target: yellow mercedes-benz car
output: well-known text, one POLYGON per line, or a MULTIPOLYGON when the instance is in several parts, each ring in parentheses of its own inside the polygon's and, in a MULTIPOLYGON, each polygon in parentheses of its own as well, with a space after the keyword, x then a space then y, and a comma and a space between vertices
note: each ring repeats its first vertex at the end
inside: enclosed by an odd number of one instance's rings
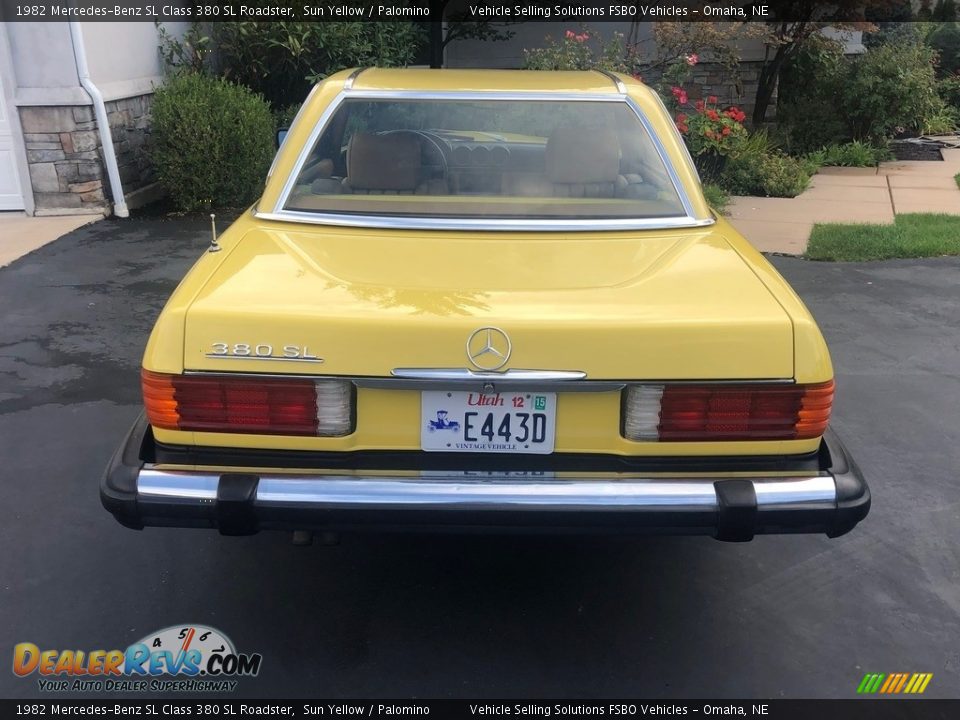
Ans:
POLYGON ((749 540, 757 533, 816 532, 836 537, 852 529, 869 512, 870 490, 828 425, 835 389, 828 349, 810 313, 783 279, 726 221, 707 207, 692 160, 657 94, 629 76, 602 73, 367 69, 337 73, 315 87, 283 141, 259 201, 211 244, 170 298, 147 343, 141 374, 145 413, 115 455, 100 486, 103 503, 124 525, 202 527, 238 535, 268 528, 310 532, 368 528, 576 529, 708 534, 724 540, 749 540))

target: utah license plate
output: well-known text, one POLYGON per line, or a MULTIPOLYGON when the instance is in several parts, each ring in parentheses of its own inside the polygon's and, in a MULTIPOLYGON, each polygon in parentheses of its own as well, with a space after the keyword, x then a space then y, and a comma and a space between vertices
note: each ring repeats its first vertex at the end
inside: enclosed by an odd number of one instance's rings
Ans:
POLYGON ((555 440, 556 412, 556 393, 502 392, 497 393, 425 391, 421 393, 421 446, 424 451, 439 452, 469 452, 535 454, 548 454, 553 452, 555 440))

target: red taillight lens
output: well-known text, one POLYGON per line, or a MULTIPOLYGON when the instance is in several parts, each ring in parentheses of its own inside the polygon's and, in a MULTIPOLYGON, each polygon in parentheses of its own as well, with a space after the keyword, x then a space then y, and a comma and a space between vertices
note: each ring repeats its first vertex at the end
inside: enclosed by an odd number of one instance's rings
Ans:
POLYGON ((816 438, 822 435, 828 425, 834 393, 833 380, 826 383, 807 385, 755 385, 743 384, 635 386, 628 388, 625 401, 624 434, 628 439, 670 441, 753 440, 780 440, 816 438))
POLYGON ((166 375, 143 370, 142 377, 144 401, 149 422, 155 427, 174 430, 284 435, 323 436, 346 435, 352 430, 352 387, 349 383, 335 380, 302 380, 294 378, 263 378, 187 375, 166 375), (324 401, 318 407, 318 396, 324 401))

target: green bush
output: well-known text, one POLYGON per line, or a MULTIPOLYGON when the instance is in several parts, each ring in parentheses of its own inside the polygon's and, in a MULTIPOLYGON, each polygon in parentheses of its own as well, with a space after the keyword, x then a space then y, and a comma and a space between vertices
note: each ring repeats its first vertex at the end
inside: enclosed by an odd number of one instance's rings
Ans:
POLYGON ((179 209, 189 211, 218 207, 241 207, 255 199, 259 193, 274 152, 274 120, 265 101, 247 89, 222 80, 195 74, 182 74, 172 78, 155 92, 150 153, 160 183, 168 192, 179 209))
POLYGON ((213 33, 218 51, 221 75, 263 95, 274 108, 281 108, 303 100, 314 83, 335 72, 348 67, 379 66, 403 66, 414 60, 426 37, 419 25, 407 22, 344 22, 274 21, 215 22, 213 33))
POLYGON ((960 113, 955 108, 945 107, 942 111, 935 115, 926 119, 921 130, 924 135, 931 135, 950 134, 960 126, 960 113))
POLYGON ((934 27, 926 38, 926 43, 939 53, 938 71, 943 77, 960 71, 960 25, 955 22, 945 22, 934 27))
POLYGON ((935 72, 936 52, 928 46, 918 43, 897 43, 875 48, 852 63, 845 91, 840 105, 853 139, 865 139, 882 140, 904 130, 920 131, 928 119, 940 113, 944 104, 938 95, 935 72))
POLYGON ((293 122, 303 103, 294 103, 273 111, 274 118, 277 129, 284 128, 289 128, 293 122))
POLYGON ((703 190, 704 196, 709 206, 715 211, 720 214, 725 214, 730 201, 730 195, 724 188, 719 185, 711 183, 703 184, 703 190))
POLYGON ((877 166, 881 161, 891 159, 892 155, 886 146, 879 146, 859 141, 853 141, 849 143, 830 145, 808 155, 808 159, 817 166, 870 167, 877 166))
POLYGON ((838 99, 843 97, 848 62, 839 43, 818 37, 786 64, 782 72, 778 92, 777 119, 777 136, 783 148, 791 154, 800 154, 814 151, 819 148, 849 140, 849 134, 842 113, 837 110, 838 99))
POLYGON ((349 67, 382 66, 403 66, 413 61, 427 38, 420 24, 405 22, 328 22, 272 20, 209 23, 192 23, 182 38, 173 37, 160 26, 160 53, 171 73, 192 72, 224 77, 264 96, 276 111, 303 101, 313 84, 330 74, 349 67))
POLYGON ((957 111, 960 111, 960 71, 958 73, 948 76, 939 81, 937 87, 937 91, 941 98, 947 106, 957 111))
POLYGON ((793 197, 804 191, 818 166, 815 161, 788 156, 779 149, 765 132, 758 131, 743 140, 729 155, 720 180, 721 187, 734 194, 782 197, 793 197))
POLYGON ((927 124, 943 114, 944 103, 939 94, 935 71, 937 58, 936 51, 918 40, 909 38, 873 47, 864 55, 847 57, 836 44, 822 42, 795 58, 784 72, 778 103, 778 117, 783 144, 791 154, 807 153, 829 145, 857 140, 880 144, 897 134, 921 132, 927 124))

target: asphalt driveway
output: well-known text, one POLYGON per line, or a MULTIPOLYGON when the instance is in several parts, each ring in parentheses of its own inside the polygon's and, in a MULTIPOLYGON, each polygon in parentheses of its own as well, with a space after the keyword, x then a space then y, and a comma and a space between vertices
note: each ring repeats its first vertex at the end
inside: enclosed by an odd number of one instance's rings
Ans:
MULTIPOLYGON (((0 271, 0 658, 26 640, 44 648, 121 648, 154 630, 179 623, 203 623, 222 629, 242 651, 264 655, 261 676, 240 683, 240 696, 595 697, 851 697, 864 672, 933 672, 928 697, 960 697, 960 302, 960 258, 836 265, 773 258, 818 318, 831 346, 840 386, 834 424, 858 460, 873 490, 873 511, 852 534, 836 540, 816 536, 762 537, 749 544, 722 544, 707 538, 347 537, 339 547, 293 547, 284 533, 232 539, 201 531, 126 530, 101 508, 97 493, 100 473, 139 409, 138 363, 149 330, 167 295, 208 241, 203 220, 102 221, 77 231, 0 271)), ((22 679, 0 670, 0 697, 37 696, 36 678, 22 679)))

